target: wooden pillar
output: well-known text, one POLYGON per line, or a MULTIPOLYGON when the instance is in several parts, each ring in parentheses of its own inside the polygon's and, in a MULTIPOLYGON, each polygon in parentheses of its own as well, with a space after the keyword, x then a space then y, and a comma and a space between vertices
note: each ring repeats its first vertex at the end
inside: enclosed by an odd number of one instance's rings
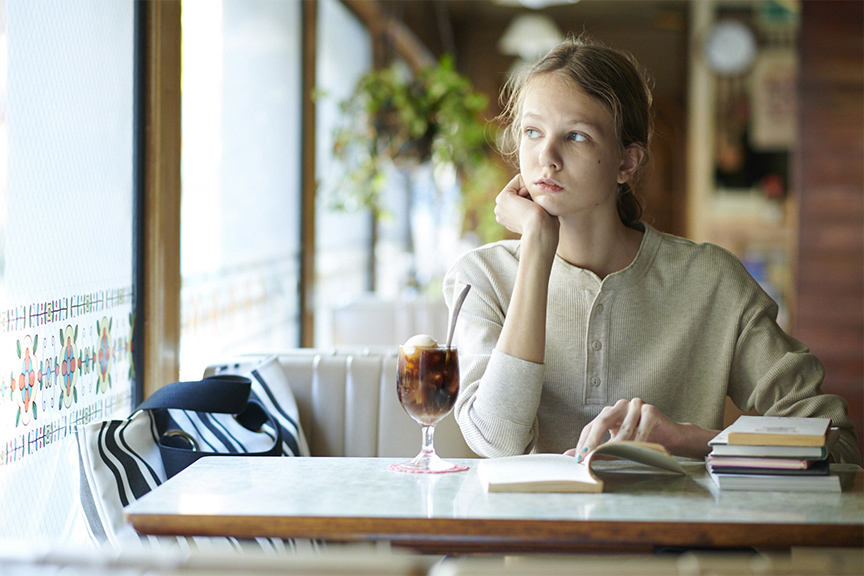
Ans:
POLYGON ((180 204, 181 194, 180 171, 181 139, 181 2, 177 0, 147 0, 144 10, 145 25, 144 122, 144 216, 142 225, 145 279, 137 284, 143 287, 143 294, 138 295, 138 321, 143 321, 143 372, 145 397, 160 387, 179 378, 180 298, 180 204))

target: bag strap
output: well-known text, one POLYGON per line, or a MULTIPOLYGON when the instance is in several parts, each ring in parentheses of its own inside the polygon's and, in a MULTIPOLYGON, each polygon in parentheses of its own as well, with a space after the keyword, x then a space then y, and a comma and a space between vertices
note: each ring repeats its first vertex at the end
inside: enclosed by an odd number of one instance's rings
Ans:
POLYGON ((246 407, 251 389, 251 379, 242 376, 228 375, 214 375, 198 381, 175 382, 160 388, 138 406, 134 412, 142 410, 167 409, 175 409, 214 413, 237 414, 242 412, 246 407))
MULTIPOLYGON (((281 427, 271 414, 258 402, 249 400, 251 388, 251 380, 245 377, 232 375, 214 375, 199 381, 177 382, 162 387, 138 406, 135 411, 176 409, 212 413, 234 414, 239 424, 252 431, 258 431, 264 423, 269 422, 276 435, 273 445, 267 450, 259 452, 245 452, 243 456, 280 456, 282 452, 283 435, 281 427)), ((205 456, 226 456, 238 454, 199 451, 192 441, 181 435, 163 435, 158 440, 160 452, 167 478, 170 478, 197 460, 205 456)))

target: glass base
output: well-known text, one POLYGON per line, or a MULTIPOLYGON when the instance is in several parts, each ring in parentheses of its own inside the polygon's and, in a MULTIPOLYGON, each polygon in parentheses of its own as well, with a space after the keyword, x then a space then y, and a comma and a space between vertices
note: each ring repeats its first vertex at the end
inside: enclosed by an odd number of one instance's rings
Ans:
POLYGON ((413 460, 388 466, 388 470, 407 473, 432 474, 467 471, 469 467, 464 465, 447 462, 441 459, 435 452, 433 442, 435 427, 435 423, 422 426, 422 439, 421 450, 413 460))
POLYGON ((430 474, 434 474, 466 471, 470 468, 465 465, 444 461, 434 453, 428 454, 422 452, 412 460, 401 463, 388 466, 388 470, 405 473, 430 474))

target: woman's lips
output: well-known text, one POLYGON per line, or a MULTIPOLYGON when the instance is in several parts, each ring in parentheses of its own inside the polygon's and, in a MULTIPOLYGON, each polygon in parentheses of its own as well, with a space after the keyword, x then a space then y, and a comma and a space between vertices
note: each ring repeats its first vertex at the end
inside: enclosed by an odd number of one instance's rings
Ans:
POLYGON ((559 192, 564 190, 564 187, 555 181, 550 179, 544 179, 540 179, 535 182, 535 186, 540 190, 547 192, 559 192))

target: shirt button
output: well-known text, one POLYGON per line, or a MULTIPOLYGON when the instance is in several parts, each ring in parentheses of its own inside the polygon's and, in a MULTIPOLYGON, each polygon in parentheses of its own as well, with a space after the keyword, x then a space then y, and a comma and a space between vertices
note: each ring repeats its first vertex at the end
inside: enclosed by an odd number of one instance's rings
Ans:
POLYGON ((595 387, 599 387, 601 383, 601 381, 599 377, 593 377, 591 381, 591 384, 595 387))
POLYGON ((602 303, 598 303, 595 308, 595 312, 596 314, 600 314, 602 313, 604 309, 604 305, 602 303))
POLYGON ((593 341, 591 347, 592 345, 593 350, 598 351, 602 348, 602 345, 600 341, 599 340, 594 340, 596 341, 593 341))

